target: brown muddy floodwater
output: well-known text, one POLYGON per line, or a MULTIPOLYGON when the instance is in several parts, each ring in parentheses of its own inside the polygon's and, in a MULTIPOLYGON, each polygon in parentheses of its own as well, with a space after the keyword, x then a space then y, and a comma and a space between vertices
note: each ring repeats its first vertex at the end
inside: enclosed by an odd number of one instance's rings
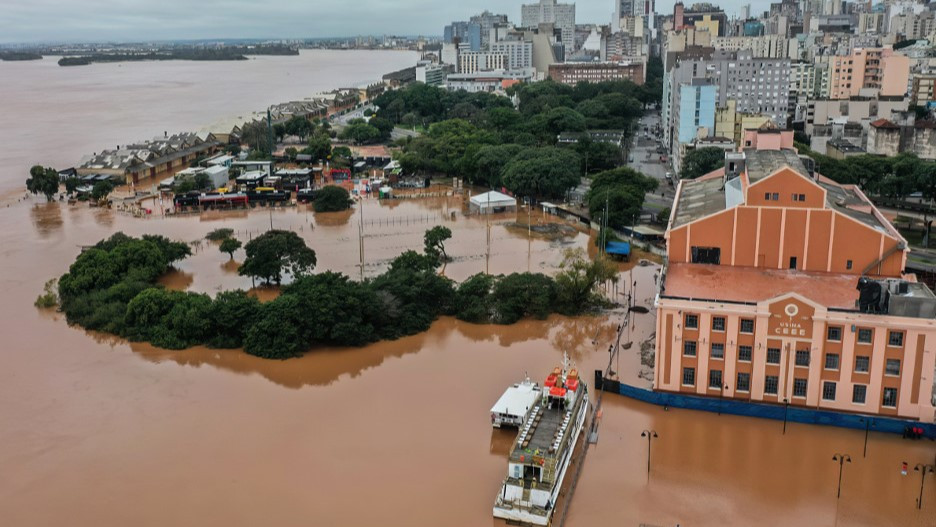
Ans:
MULTIPOLYGON (((244 239, 270 226, 268 211, 138 220, 114 211, 29 201, 0 209, 0 295, 0 475, 0 526, 113 525, 352 525, 501 525, 490 517, 492 502, 504 473, 512 433, 490 430, 488 410, 507 385, 529 374, 539 378, 568 351, 587 377, 607 363, 607 349, 621 315, 524 321, 512 326, 481 326, 441 318, 427 333, 355 349, 317 349, 302 358, 283 362, 256 359, 238 351, 197 348, 183 351, 160 350, 68 327, 61 315, 31 307, 44 281, 65 271, 80 249, 120 229, 129 234, 157 233, 192 242, 216 227, 231 227, 244 239)), ((747 525, 936 526, 936 478, 928 479, 923 511, 914 508, 919 477, 899 475, 899 461, 933 462, 934 445, 872 433, 866 459, 861 457, 863 432, 791 424, 782 436, 781 423, 649 406, 609 394, 605 398, 599 442, 590 451, 569 514, 569 525, 747 525), (833 452, 849 452, 855 461, 846 467, 841 501, 834 498, 838 466, 831 459, 833 452), (645 428, 655 429, 652 475, 647 484, 645 428)), ((456 199, 439 199, 381 204, 371 199, 349 214, 322 216, 296 208, 272 212, 274 227, 296 229, 318 253, 319 267, 360 274, 357 233, 364 213, 365 275, 377 273, 395 253, 421 247, 422 231, 441 223, 453 229, 447 274, 458 280, 487 268, 496 273, 523 270, 555 271, 563 248, 587 246, 585 233, 551 241, 502 224, 521 218, 499 217, 492 223, 490 258, 486 258, 486 220, 447 214, 460 208, 456 199)), ((250 285, 215 247, 206 243, 167 280, 169 286, 209 292, 250 285)), ((652 336, 653 314, 636 315, 630 335, 636 342, 615 367, 624 379, 638 382, 640 342, 652 336)), ((637 280, 637 304, 651 305, 655 267, 636 267, 621 285, 637 280)))

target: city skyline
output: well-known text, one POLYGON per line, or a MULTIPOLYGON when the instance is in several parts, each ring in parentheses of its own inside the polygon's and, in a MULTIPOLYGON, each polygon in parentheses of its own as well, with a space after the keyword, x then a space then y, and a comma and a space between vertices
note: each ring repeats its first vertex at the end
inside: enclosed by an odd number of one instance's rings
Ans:
MULTIPOLYGON (((0 43, 85 42, 244 38, 278 39, 331 38, 386 34, 440 36, 444 26, 454 20, 462 20, 485 10, 506 14, 512 22, 520 24, 520 6, 529 0, 513 0, 508 3, 498 3, 487 0, 469 0, 454 8, 451 4, 430 0, 402 0, 391 3, 361 0, 353 11, 328 1, 275 0, 264 4, 244 1, 228 2, 209 0, 198 4, 200 9, 194 12, 189 1, 168 0, 155 4, 130 0, 94 0, 80 4, 58 0, 37 0, 6 7, 0 23, 0 43), (322 13, 323 9, 335 8, 333 13, 322 13), (48 13, 55 13, 52 24, 48 13), (419 12, 418 20, 410 14, 419 12), (358 13, 367 15, 361 19, 358 13)), ((576 19, 578 23, 609 24, 614 7, 610 0, 576 1, 576 19)), ((729 15, 740 12, 743 1, 720 3, 729 15)), ((674 0, 663 0, 657 3, 657 13, 671 13, 674 0)), ((769 1, 751 2, 754 14, 769 7, 769 1)))

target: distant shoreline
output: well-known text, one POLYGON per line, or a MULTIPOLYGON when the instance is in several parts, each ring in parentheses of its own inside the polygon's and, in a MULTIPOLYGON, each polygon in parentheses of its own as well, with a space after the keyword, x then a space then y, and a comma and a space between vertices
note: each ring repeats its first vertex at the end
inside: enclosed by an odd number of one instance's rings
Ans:
POLYGON ((145 53, 95 53, 87 55, 71 56, 63 56, 58 62, 58 66, 78 66, 89 65, 93 63, 110 63, 144 61, 184 60, 197 61, 233 61, 248 60, 248 56, 261 55, 284 56, 299 56, 298 48, 282 46, 265 46, 256 48, 246 47, 232 47, 216 49, 187 49, 149 52, 145 53))
POLYGON ((0 61, 23 61, 40 60, 44 58, 42 54, 30 52, 0 52, 0 61))

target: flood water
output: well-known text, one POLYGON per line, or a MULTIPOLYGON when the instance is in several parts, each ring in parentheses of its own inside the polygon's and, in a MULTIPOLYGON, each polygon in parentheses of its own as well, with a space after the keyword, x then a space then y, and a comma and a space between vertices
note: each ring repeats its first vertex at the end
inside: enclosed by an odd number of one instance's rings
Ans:
MULTIPOLYGON (((137 219, 113 210, 53 204, 32 198, 0 207, 0 409, 0 526, 248 525, 453 526, 502 525, 491 518, 493 499, 505 474, 511 432, 490 430, 488 410, 505 388, 525 375, 540 379, 568 352, 591 385, 592 371, 607 366, 607 350, 622 315, 523 321, 511 326, 471 325, 443 317, 423 334, 355 349, 316 349, 300 359, 268 362, 233 350, 160 350, 67 326, 61 315, 31 306, 46 279, 62 274, 81 249, 119 230, 132 235, 155 233, 193 243, 215 228, 231 227, 243 241, 272 226, 297 231, 318 254, 319 268, 360 276, 358 232, 364 231, 364 276, 380 273, 392 257, 406 249, 421 249, 423 230, 440 223, 453 229, 445 273, 458 281, 477 272, 556 271, 564 249, 588 247, 587 233, 549 239, 505 224, 526 219, 526 213, 484 219, 463 216, 459 197, 383 203, 367 199, 351 212, 319 216, 303 208, 137 219)), ((900 461, 933 463, 935 445, 872 432, 866 458, 862 458, 863 432, 790 424, 784 436, 779 422, 654 407, 605 393, 598 445, 591 446, 568 516, 570 526, 615 525, 936 526, 936 477, 927 478, 922 512, 915 509, 919 475, 900 476, 900 461), (831 458, 836 451, 851 454, 853 462, 845 467, 842 497, 836 501, 838 466, 831 458), (656 430, 649 483, 644 429, 656 430)), ((164 284, 213 294, 220 289, 251 286, 214 244, 202 241, 164 284)), ((625 337, 635 342, 613 367, 624 380, 638 383, 640 343, 651 337, 655 321, 652 313, 636 315, 625 337)), ((620 291, 635 280, 637 304, 652 305, 654 265, 623 272, 620 291)))

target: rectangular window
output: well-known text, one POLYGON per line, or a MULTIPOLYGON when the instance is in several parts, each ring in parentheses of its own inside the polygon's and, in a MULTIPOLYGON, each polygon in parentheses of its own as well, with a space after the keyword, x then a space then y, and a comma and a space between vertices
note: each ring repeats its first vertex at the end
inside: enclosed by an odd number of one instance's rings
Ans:
POLYGON ((839 370, 839 355, 832 353, 827 353, 825 356, 825 369, 830 370, 839 370))
POLYGON ((853 266, 853 261, 851 260, 847 260, 846 265, 846 269, 851 270, 853 266))
POLYGON ((852 402, 856 404, 864 404, 866 400, 867 386, 859 384, 855 384, 853 387, 853 395, 852 402))
POLYGON ((712 343, 711 348, 711 357, 717 359, 724 359, 724 343, 712 343))
POLYGON ((841 337, 842 329, 841 327, 834 326, 830 326, 827 330, 827 340, 832 341, 841 341, 841 337))
POLYGON ((903 338, 904 334, 900 331, 890 331, 888 338, 888 345, 891 346, 899 347, 903 346, 903 338))
POLYGON ((793 385, 793 397, 806 397, 807 393, 807 379, 799 378, 795 378, 793 385))
POLYGON ((803 350, 797 350, 795 357, 795 365, 798 366, 808 367, 810 363, 810 352, 803 350))
POLYGON ((898 376, 900 375, 900 359, 886 359, 885 375, 898 376))
POLYGON ((740 333, 753 334, 754 330, 754 319, 741 319, 740 324, 740 333))
POLYGON ((752 346, 741 345, 739 347, 738 360, 744 362, 751 362, 752 358, 752 346))
POLYGON ((882 406, 890 408, 896 408, 897 400, 897 388, 884 388, 883 391, 882 406))
POLYGON ((689 367, 683 367, 683 373, 682 384, 685 386, 695 386, 695 368, 689 367))
POLYGON ((789 262, 789 269, 797 269, 797 257, 790 257, 789 262))
POLYGON ((855 363, 855 373, 867 373, 869 370, 869 366, 870 358, 867 356, 856 356, 855 363))
POLYGON ((805 194, 799 194, 799 201, 801 202, 805 202, 806 200, 805 194))
POLYGON ((774 201, 779 201, 779 193, 772 193, 771 195, 771 199, 774 201))
POLYGON ((720 389, 722 385, 722 370, 709 370, 709 388, 715 388, 720 389))
POLYGON ((765 192, 765 201, 770 201, 771 199, 771 193, 767 192, 766 194, 765 192))
POLYGON ((712 317, 712 327, 713 331, 725 331, 726 321, 724 317, 712 317))
POLYGON ((692 263, 709 264, 713 264, 717 265, 720 264, 720 247, 699 247, 693 246, 691 249, 691 255, 692 263))
POLYGON ((873 333, 871 329, 866 328, 862 328, 857 330, 857 343, 871 343, 872 341, 873 333))
POLYGON ((780 364, 780 353, 782 351, 778 348, 768 348, 767 353, 767 361, 766 359, 767 364, 780 364))
POLYGON ((737 375, 737 390, 741 392, 750 392, 750 374, 748 373, 739 372, 737 375))
POLYGON ((692 341, 686 340, 688 341, 684 341, 684 355, 686 356, 695 357, 696 355, 697 345, 696 341, 692 341))
POLYGON ((685 315, 685 329, 698 329, 698 315, 690 314, 685 315))
POLYGON ((823 382, 822 400, 834 401, 836 396, 836 382, 828 381, 823 382))

